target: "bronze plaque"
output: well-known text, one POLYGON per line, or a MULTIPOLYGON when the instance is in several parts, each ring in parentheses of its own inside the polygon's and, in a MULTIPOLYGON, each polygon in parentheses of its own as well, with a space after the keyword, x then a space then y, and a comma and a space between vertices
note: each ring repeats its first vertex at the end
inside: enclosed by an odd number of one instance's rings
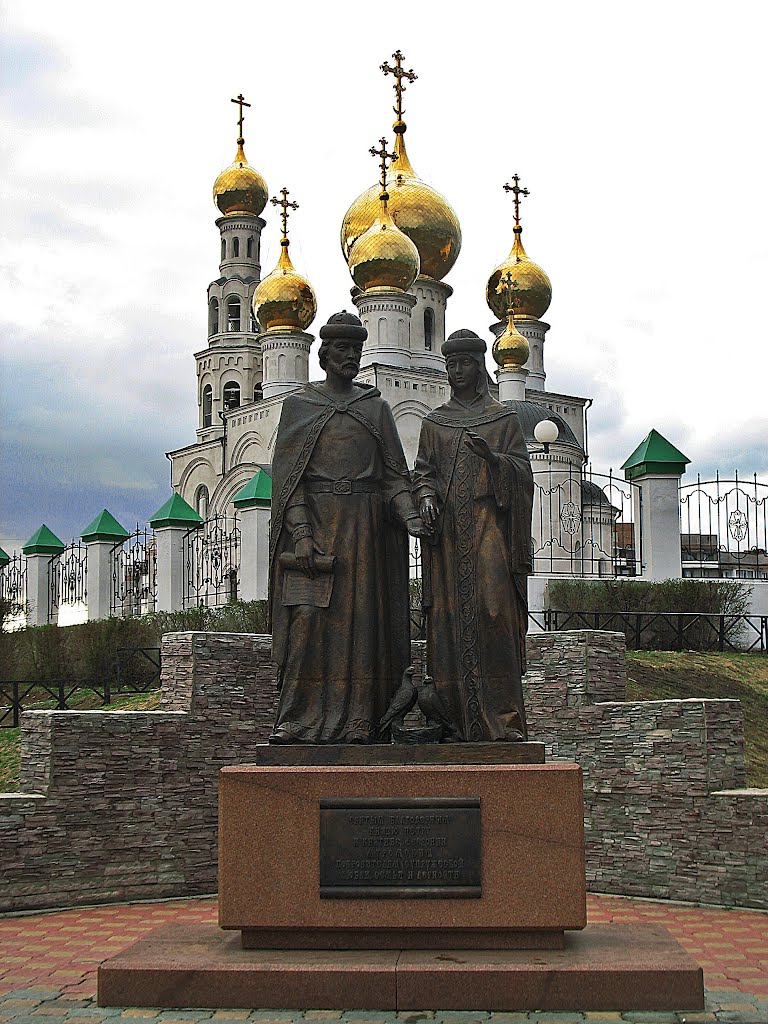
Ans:
POLYGON ((320 897, 325 898, 476 898, 481 896, 481 843, 480 798, 329 798, 320 800, 320 897))

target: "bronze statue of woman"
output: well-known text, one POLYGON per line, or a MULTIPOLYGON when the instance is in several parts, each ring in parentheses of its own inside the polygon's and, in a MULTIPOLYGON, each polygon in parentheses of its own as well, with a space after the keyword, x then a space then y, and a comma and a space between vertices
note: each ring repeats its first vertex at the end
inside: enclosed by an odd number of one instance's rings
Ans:
POLYGON ((521 680, 525 667, 525 635, 527 631, 527 576, 531 571, 531 524, 533 483, 529 457, 517 414, 490 396, 484 358, 486 343, 467 329, 454 332, 442 346, 451 390, 451 400, 428 415, 422 425, 414 478, 415 495, 423 521, 433 530, 433 543, 422 543, 423 558, 430 559, 431 595, 427 597, 427 662, 439 694, 463 741, 520 741, 528 739, 521 680))

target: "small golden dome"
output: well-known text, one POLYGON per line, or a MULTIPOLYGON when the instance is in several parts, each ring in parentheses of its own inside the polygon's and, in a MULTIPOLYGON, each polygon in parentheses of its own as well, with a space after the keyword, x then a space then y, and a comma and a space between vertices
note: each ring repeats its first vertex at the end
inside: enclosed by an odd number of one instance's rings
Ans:
MULTIPOLYGON (((448 202, 442 195, 418 178, 409 161, 404 142, 405 123, 397 121, 394 129, 396 134, 395 149, 396 158, 391 165, 388 186, 390 215, 397 227, 415 243, 420 259, 421 274, 441 281, 456 262, 461 246, 461 231, 458 218, 448 202)), ((380 185, 374 185, 363 193, 352 203, 344 217, 341 232, 341 245, 345 258, 349 261, 351 251, 357 240, 371 228, 379 212, 380 185)))
POLYGON ((544 316, 551 302, 552 292, 551 282, 546 272, 527 256, 521 240, 522 227, 517 223, 514 228, 515 238, 509 257, 495 269, 488 280, 486 291, 486 300, 489 307, 499 320, 503 320, 507 313, 504 289, 500 283, 503 277, 510 271, 513 276, 516 301, 514 313, 517 318, 523 317, 538 319, 544 316))
POLYGON ((213 200, 223 215, 241 213, 259 216, 266 205, 268 194, 267 186, 262 176, 248 163, 243 150, 244 141, 241 136, 238 140, 238 148, 234 162, 220 173, 213 186, 213 200))
POLYGON ((518 331, 512 312, 507 313, 507 326, 505 330, 497 339, 493 345, 492 352, 494 359, 500 368, 504 370, 521 370, 529 358, 529 341, 518 331))
POLYGON ((264 331, 285 330, 306 330, 316 316, 316 298, 313 290, 307 280, 296 272, 290 259, 288 239, 284 237, 281 242, 281 253, 276 268, 259 283, 254 293, 252 304, 253 313, 264 331))
POLYGON ((419 252, 413 241, 397 227, 388 210, 387 193, 381 193, 378 215, 370 226, 352 245, 348 259, 349 269, 355 283, 363 292, 373 289, 393 289, 407 291, 419 274, 420 266, 419 252))

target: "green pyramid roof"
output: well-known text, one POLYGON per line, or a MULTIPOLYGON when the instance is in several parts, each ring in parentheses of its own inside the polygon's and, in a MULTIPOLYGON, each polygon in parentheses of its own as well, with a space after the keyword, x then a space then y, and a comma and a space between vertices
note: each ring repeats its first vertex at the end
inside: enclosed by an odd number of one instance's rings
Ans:
POLYGON ((675 475, 682 476, 691 460, 681 452, 657 431, 653 428, 647 436, 623 464, 621 468, 625 470, 625 479, 630 480, 636 477, 648 474, 675 475))
POLYGON ((272 493, 272 481, 269 475, 260 468, 256 473, 237 493, 233 499, 233 505, 237 508, 260 507, 267 507, 271 505, 272 493))
POLYGON ((149 520, 149 525, 156 529, 168 526, 184 526, 190 528, 203 522, 201 516, 178 494, 174 493, 149 520))
POLYGON ((65 549, 65 545, 44 523, 29 539, 23 546, 22 550, 25 555, 36 554, 55 554, 65 549))
POLYGON ((11 560, 9 555, 0 547, 0 567, 4 566, 11 560))
POLYGON ((86 541, 96 541, 101 540, 114 541, 123 540, 128 537, 128 532, 111 514, 108 510, 104 509, 85 529, 81 534, 81 538, 86 541))

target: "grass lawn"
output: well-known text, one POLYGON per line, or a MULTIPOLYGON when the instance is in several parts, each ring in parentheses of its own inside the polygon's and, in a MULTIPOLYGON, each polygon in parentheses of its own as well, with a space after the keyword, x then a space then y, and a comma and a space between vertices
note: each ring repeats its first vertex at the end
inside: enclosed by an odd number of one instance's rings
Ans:
POLYGON ((735 697, 742 702, 745 736, 745 755, 748 785, 759 788, 768 788, 768 656, 761 654, 670 652, 628 652, 627 657, 628 686, 627 695, 629 700, 683 699, 700 697, 715 698, 735 697))

